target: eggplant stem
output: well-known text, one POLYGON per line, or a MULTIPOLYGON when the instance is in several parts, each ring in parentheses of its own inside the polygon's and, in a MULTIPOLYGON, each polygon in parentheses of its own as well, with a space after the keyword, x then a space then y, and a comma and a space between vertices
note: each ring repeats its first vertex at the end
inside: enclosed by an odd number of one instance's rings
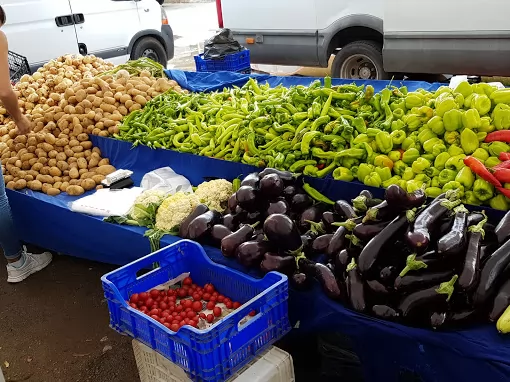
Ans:
POLYGON ((404 277, 409 271, 417 270, 428 267, 428 265, 422 261, 416 261, 416 254, 412 254, 408 256, 406 260, 406 264, 405 268, 401 271, 399 275, 400 277, 404 277))
POLYGON ((294 254, 297 268, 298 271, 299 269, 299 261, 302 259, 306 259, 306 257, 304 253, 300 251, 300 253, 296 255, 295 256, 294 254))
POLYGON ((366 203, 367 197, 362 195, 359 195, 359 196, 353 199, 352 200, 352 204, 355 209, 361 212, 363 212, 367 211, 368 207, 367 209, 366 203))
POLYGON ((253 227, 251 228, 254 229, 260 224, 260 221, 258 221, 253 224, 249 226, 253 227))
POLYGON ((464 213, 468 214, 469 212, 462 203, 461 205, 460 203, 460 205, 454 208, 453 211, 455 213, 464 213))
POLYGON ((348 231, 352 232, 356 226, 357 224, 351 219, 349 219, 342 223, 337 223, 339 222, 332 223, 333 226, 340 227, 345 227, 348 231))
POLYGON ((453 201, 445 200, 441 202, 441 206, 442 206, 450 210, 454 209, 454 208, 460 204, 462 203, 460 202, 462 201, 458 200, 453 201))
POLYGON ((454 275, 450 281, 441 283, 439 287, 435 291, 439 294, 444 294, 448 295, 447 300, 446 298, 447 303, 450 299, 454 291, 454 285, 458 278, 458 275, 454 275))
POLYGON ((485 213, 485 211, 483 211, 481 212, 484 217, 478 224, 474 226, 470 226, 468 229, 469 232, 474 233, 480 233, 482 238, 483 239, 485 235, 485 231, 484 231, 483 227, 487 222, 488 218, 485 213))
POLYGON ((445 198, 449 200, 450 201, 452 201, 458 198, 459 194, 459 190, 457 189, 453 189, 451 190, 447 190, 445 196, 445 198))
POLYGON ((310 228, 312 231, 313 232, 317 234, 324 234, 325 232, 323 225, 321 222, 316 222, 309 220, 305 220, 305 222, 309 223, 311 227, 310 228))
POLYGON ((371 207, 373 208, 368 209, 364 218, 363 219, 363 223, 369 222, 370 221, 376 221, 379 210, 379 209, 375 207, 371 207))
POLYGON ((409 223, 414 222, 414 221, 416 217, 416 209, 406 210, 406 217, 409 223))
POLYGON ((353 257, 351 261, 348 265, 346 269, 347 273, 348 272, 355 269, 357 266, 357 265, 354 258, 353 257))
POLYGON ((355 246, 361 246, 361 241, 354 235, 346 235, 345 238, 350 240, 351 244, 355 246))

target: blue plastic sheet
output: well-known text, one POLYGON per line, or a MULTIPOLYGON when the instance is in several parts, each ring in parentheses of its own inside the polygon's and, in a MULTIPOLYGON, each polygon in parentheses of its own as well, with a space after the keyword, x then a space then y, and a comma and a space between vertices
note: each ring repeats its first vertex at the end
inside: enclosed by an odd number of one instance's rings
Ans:
MULTIPOLYGON (((309 292, 291 292, 289 302, 290 317, 293 325, 299 322, 299 327, 292 332, 298 335, 304 332, 330 330, 338 330, 351 337, 362 362, 367 381, 382 382, 397 381, 400 370, 411 370, 420 375, 423 381, 432 382, 452 381, 475 382, 484 380, 494 382, 510 381, 510 339, 498 335, 493 325, 483 325, 465 330, 435 333, 429 330, 412 328, 380 320, 353 312, 330 300, 316 286, 309 292)), ((121 226, 105 223, 98 218, 71 212, 67 207, 67 203, 75 198, 64 195, 50 197, 40 193, 7 191, 16 223, 23 239, 28 242, 60 252, 98 261, 116 264, 125 264, 144 255, 150 251, 148 240, 143 236, 144 228, 121 226)), ((146 147, 131 148, 129 143, 93 136, 94 142, 117 168, 126 168, 134 171, 133 179, 137 185, 145 173, 167 165, 187 177, 195 185, 201 183, 205 177, 221 177, 229 179, 257 170, 252 166, 164 150, 152 150, 146 147)), ((169 73, 185 88, 214 90, 235 83, 240 86, 247 81, 248 76, 229 73, 188 73, 173 71, 169 73)), ((310 179, 311 184, 332 198, 350 199, 357 195, 365 186, 355 183, 336 182, 331 179, 310 179)), ((223 257, 218 249, 206 246, 206 252, 214 261, 257 276, 257 271, 246 269, 234 261, 223 257)), ((286 85, 307 84, 314 80, 309 78, 282 78, 266 76, 265 80, 274 86, 281 82, 286 85)), ((410 91, 420 87, 437 88, 438 84, 406 83, 410 91)), ((162 240, 162 246, 177 241, 177 237, 165 236, 162 240)), ((385 86, 385 82, 372 83, 378 88, 385 86)), ((383 191, 374 188, 375 195, 381 196, 383 191)))

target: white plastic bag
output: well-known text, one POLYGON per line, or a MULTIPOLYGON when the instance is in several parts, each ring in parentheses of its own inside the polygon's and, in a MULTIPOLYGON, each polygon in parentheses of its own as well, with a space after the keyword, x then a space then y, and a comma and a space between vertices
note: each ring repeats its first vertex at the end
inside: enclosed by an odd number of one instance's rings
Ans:
POLYGON ((145 190, 149 190, 158 189, 163 191, 168 194, 174 194, 180 191, 188 193, 193 192, 192 186, 188 179, 183 176, 176 173, 169 167, 165 167, 157 169, 146 174, 144 176, 141 183, 141 187, 145 190))

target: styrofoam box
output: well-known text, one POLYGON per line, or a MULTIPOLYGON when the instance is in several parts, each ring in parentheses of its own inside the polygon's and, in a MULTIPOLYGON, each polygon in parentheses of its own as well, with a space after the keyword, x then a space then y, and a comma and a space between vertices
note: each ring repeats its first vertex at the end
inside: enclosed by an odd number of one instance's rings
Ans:
MULTIPOLYGON (((292 358, 290 354, 276 347, 272 346, 271 348, 257 357, 251 362, 237 372, 228 382, 294 382, 295 377, 292 358)), ((184 370, 155 351, 138 341, 132 340, 133 348, 141 382, 191 382, 184 370)))

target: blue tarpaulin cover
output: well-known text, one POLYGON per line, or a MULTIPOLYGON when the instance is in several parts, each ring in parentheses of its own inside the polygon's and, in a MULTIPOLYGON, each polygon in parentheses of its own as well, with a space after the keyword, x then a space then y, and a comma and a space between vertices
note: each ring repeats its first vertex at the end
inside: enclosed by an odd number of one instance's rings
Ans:
MULTIPOLYGON (((510 338, 498 335, 494 325, 483 325, 459 331, 441 332, 407 327, 356 313, 328 299, 316 285, 313 290, 306 292, 290 292, 289 307, 292 324, 300 323, 293 333, 330 330, 338 330, 351 337, 356 350, 361 359, 367 381, 382 382, 398 381, 398 375, 403 370, 415 371, 424 381, 488 381, 495 382, 510 381, 510 338)), ((64 195, 53 197, 29 191, 18 192, 7 190, 15 220, 23 239, 28 242, 60 252, 102 262, 117 264, 125 264, 150 252, 148 239, 143 236, 144 228, 121 226, 105 223, 101 219, 71 212, 66 205, 75 198, 64 195)), ((169 166, 186 177, 195 185, 204 181, 204 177, 220 177, 232 179, 255 170, 252 166, 165 150, 152 150, 146 147, 131 148, 131 144, 106 138, 92 137, 94 143, 116 167, 134 171, 133 179, 137 185, 145 173, 164 166, 169 166)), ((190 73, 179 71, 171 71, 167 74, 183 87, 194 91, 213 90, 234 85, 242 86, 250 76, 231 73, 190 73)), ((366 186, 354 183, 337 182, 330 179, 311 179, 311 184, 332 198, 352 199, 366 186)), ((267 81, 273 86, 280 84, 287 86, 302 84, 307 85, 314 80, 310 78, 258 76, 259 82, 267 81)), ((245 269, 236 262, 223 257, 218 249, 206 246, 206 253, 215 261, 257 276, 257 271, 245 269)), ((433 90, 440 85, 408 81, 407 85, 410 91, 420 87, 433 90)), ((387 85, 386 81, 370 81, 377 91, 387 85)), ((162 246, 177 241, 177 237, 165 236, 162 241, 162 246)), ((353 81, 332 80, 334 84, 353 81)), ((374 189, 376 195, 382 196, 382 190, 374 189)))

